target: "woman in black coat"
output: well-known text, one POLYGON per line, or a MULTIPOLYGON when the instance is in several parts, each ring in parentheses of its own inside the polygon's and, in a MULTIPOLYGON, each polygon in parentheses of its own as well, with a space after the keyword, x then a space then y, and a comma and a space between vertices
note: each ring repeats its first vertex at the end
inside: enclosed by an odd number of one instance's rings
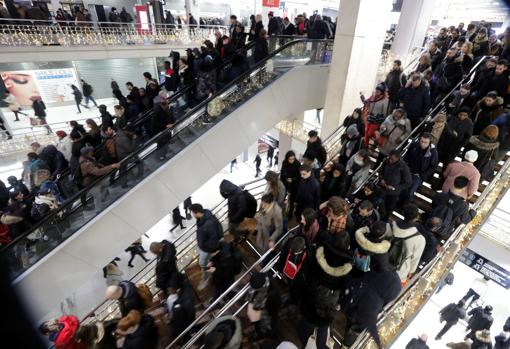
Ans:
POLYGON ((259 36, 255 41, 255 46, 253 55, 254 59, 255 64, 256 63, 262 60, 268 56, 269 54, 268 46, 268 42, 266 37, 267 33, 263 28, 260 32, 259 36))
POLYGON ((286 153, 284 161, 282 162, 280 179, 284 184, 289 195, 289 205, 288 207, 289 217, 292 216, 293 209, 295 204, 297 191, 300 178, 300 171, 299 171, 301 164, 297 159, 295 153, 291 150, 286 153))

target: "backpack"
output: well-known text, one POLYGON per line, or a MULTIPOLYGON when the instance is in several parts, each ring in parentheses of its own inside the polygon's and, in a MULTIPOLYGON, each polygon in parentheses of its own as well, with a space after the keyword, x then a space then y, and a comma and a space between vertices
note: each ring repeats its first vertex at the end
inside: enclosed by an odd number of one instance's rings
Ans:
POLYGON ((244 190, 243 193, 245 198, 246 204, 246 212, 245 217, 248 218, 254 218, 257 211, 257 202, 253 195, 247 190, 244 190))
POLYGON ((296 276, 297 274, 300 270, 305 260, 307 255, 306 250, 303 254, 299 263, 300 264, 294 264, 291 260, 290 262, 290 258, 292 251, 289 251, 288 255, 287 256, 283 270, 283 273, 288 279, 293 280, 296 276))
POLYGON ((143 283, 141 283, 137 285, 137 291, 142 300, 144 304, 144 308, 146 309, 150 308, 153 304, 152 299, 154 298, 153 297, 152 293, 147 285, 143 283))
POLYGON ((84 83, 83 86, 83 94, 88 96, 92 95, 93 91, 93 89, 91 85, 86 83, 84 83))
POLYGON ((370 255, 365 255, 360 252, 358 248, 356 248, 354 252, 354 266, 358 269, 364 272, 366 272, 370 271, 370 267, 371 259, 370 255))
POLYGON ((400 238, 394 237, 391 240, 391 246, 388 252, 389 260, 390 264, 393 266, 393 270, 399 270, 405 261, 404 255, 403 253, 405 240, 407 240, 421 234, 417 231, 416 233, 404 238, 400 238))
POLYGON ((454 213, 451 205, 454 204, 450 198, 448 201, 448 205, 440 205, 433 209, 429 217, 439 217, 442 221, 441 227, 435 232, 442 237, 446 237, 449 233, 453 224, 454 217, 454 213))

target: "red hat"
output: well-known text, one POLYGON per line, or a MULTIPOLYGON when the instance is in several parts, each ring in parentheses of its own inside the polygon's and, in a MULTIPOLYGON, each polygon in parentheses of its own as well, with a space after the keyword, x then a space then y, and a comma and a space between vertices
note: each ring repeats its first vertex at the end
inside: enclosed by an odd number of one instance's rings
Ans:
POLYGON ((268 14, 268 16, 274 16, 274 12, 273 11, 269 11, 268 14))
POLYGON ((65 131, 61 130, 57 131, 56 131, 55 135, 56 134, 58 137, 63 138, 67 136, 67 133, 65 131))

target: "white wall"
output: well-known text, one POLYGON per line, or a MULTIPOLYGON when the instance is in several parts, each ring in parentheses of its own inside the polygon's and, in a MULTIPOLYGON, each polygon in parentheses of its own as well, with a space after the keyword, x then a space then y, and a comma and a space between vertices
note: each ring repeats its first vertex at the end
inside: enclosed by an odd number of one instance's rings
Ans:
POLYGON ((280 121, 300 111, 324 107, 325 86, 328 80, 329 66, 304 66, 295 68, 271 84, 186 148, 93 220, 14 282, 17 290, 25 295, 28 309, 32 309, 34 320, 41 320, 64 299, 73 296, 73 292, 82 285, 120 251, 144 233, 175 207, 216 173, 220 171, 229 161, 251 145, 263 134, 280 121), (306 89, 294 88, 306 84, 306 89), (200 164, 200 171, 195 171, 197 164, 200 164))

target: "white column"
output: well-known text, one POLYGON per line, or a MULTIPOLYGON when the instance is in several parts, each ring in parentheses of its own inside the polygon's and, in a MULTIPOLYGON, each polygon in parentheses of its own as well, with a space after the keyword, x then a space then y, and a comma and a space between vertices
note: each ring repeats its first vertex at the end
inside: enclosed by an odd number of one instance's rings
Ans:
POLYGON ((198 27, 200 23, 200 11, 199 0, 185 0, 186 17, 187 19, 190 12, 196 20, 197 22, 198 27))
POLYGON ((393 0, 341 0, 340 5, 338 23, 335 35, 333 54, 330 70, 321 133, 322 138, 329 135, 354 108, 361 106, 359 95, 360 90, 369 96, 374 87, 386 31, 389 25, 389 16, 393 0))
POLYGON ((404 0, 402 6, 398 24, 396 28, 395 37, 391 47, 391 51, 395 56, 395 58, 403 58, 411 51, 413 47, 421 47, 423 43, 428 28, 432 18, 432 14, 435 6, 436 0, 404 0))

